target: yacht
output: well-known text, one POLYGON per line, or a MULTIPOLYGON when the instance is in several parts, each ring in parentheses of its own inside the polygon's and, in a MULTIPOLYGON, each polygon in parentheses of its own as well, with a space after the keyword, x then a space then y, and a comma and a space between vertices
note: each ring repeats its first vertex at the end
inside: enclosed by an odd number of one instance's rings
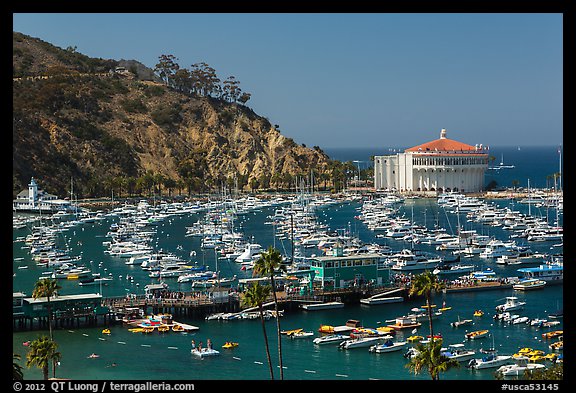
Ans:
POLYGON ((529 358, 526 356, 515 357, 515 363, 501 366, 496 370, 496 374, 500 374, 503 376, 524 376, 525 372, 529 372, 540 369, 544 369, 547 367, 543 364, 537 363, 529 363, 529 358))
POLYGON ((244 250, 235 260, 236 263, 250 262, 254 260, 254 257, 262 252, 262 248, 260 244, 256 243, 251 243, 247 244, 244 250))

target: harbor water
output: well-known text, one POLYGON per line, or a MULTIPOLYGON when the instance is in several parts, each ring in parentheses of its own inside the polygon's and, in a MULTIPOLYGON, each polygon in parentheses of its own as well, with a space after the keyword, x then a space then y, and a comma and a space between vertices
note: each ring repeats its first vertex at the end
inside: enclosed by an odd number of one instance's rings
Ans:
MULTIPOLYGON (((102 327, 65 329, 55 329, 54 337, 62 356, 55 375, 62 378, 101 380, 266 380, 270 378, 260 320, 209 320, 180 317, 176 321, 199 327, 195 332, 174 332, 147 334, 133 333, 121 324, 111 325, 111 335, 102 334, 102 327), (191 355, 191 341, 206 343, 209 338, 221 356, 201 358, 191 355), (227 341, 238 342, 238 347, 226 349, 221 347, 227 341), (99 354, 96 358, 88 358, 91 353, 99 354)), ((541 335, 547 331, 563 329, 563 322, 551 328, 536 328, 527 324, 509 325, 493 319, 496 305, 503 303, 506 296, 516 296, 526 303, 525 309, 519 312, 523 317, 548 319, 551 314, 563 309, 563 285, 547 285, 542 289, 524 292, 507 289, 434 294, 433 303, 451 308, 434 321, 434 332, 443 334, 443 345, 461 343, 477 351, 495 346, 499 353, 510 355, 525 347, 551 352, 548 346, 552 342, 541 335), (477 340, 466 340, 465 332, 489 328, 490 336, 477 340), (473 319, 473 324, 454 328, 451 323, 460 319, 473 319), (475 309, 481 309, 486 313, 481 317, 473 317, 475 309)), ((293 339, 282 335, 282 350, 285 380, 430 380, 426 372, 414 376, 406 366, 405 351, 378 354, 369 352, 367 348, 344 350, 335 345, 316 346, 311 339, 293 339)), ((73 227, 61 233, 59 240, 70 249, 71 255, 81 255, 83 264, 104 277, 113 278, 104 285, 79 286, 77 280, 59 280, 60 294, 101 293, 104 297, 143 294, 145 285, 158 282, 139 266, 125 264, 126 260, 105 253, 106 235, 118 218, 109 216, 101 220, 73 227)), ((295 310, 284 313, 280 320, 282 330, 301 329, 314 332, 317 338, 320 325, 344 325, 349 318, 361 321, 362 326, 377 328, 425 303, 421 298, 377 306, 351 305, 338 309, 318 311, 295 310)), ((253 272, 241 270, 240 265, 232 261, 217 259, 214 250, 201 248, 199 237, 186 237, 186 228, 202 218, 205 212, 198 212, 168 218, 158 224, 152 244, 156 250, 165 250, 220 272, 222 277, 250 278, 253 272)), ((446 228, 448 233, 455 233, 459 224, 462 229, 475 229, 481 234, 507 239, 510 235, 504 229, 467 221, 464 215, 457 216, 438 206, 434 198, 405 199, 400 208, 401 214, 417 223, 431 228, 436 225, 446 228)), ((369 243, 385 244, 396 250, 414 247, 409 242, 378 237, 358 218, 361 199, 350 199, 316 209, 317 220, 332 229, 346 231, 369 243)), ((267 217, 274 213, 274 207, 266 207, 237 216, 236 228, 246 237, 266 248, 271 245, 286 256, 292 251, 290 241, 277 239, 267 217)), ((30 296, 34 285, 46 268, 37 265, 20 239, 30 233, 29 227, 13 230, 13 292, 23 292, 30 296)), ((443 380, 494 380, 494 369, 470 370, 463 362, 461 367, 441 374, 443 380)), ((553 221, 558 217, 554 208, 529 206, 510 199, 490 201, 501 207, 506 207, 553 221)), ((500 277, 517 277, 518 265, 502 265, 475 257, 466 262, 474 263, 479 270, 490 267, 500 277)), ((276 328, 276 320, 272 318, 265 322, 275 379, 279 379, 276 328)), ((13 352, 26 358, 27 347, 23 344, 49 332, 35 331, 13 332, 13 352)), ((536 252, 562 254, 563 248, 548 242, 532 242, 528 245, 536 252)), ((190 291, 190 283, 178 284, 175 278, 164 280, 172 291, 190 291)), ((42 379, 41 371, 36 368, 24 368, 25 379, 42 379)), ((396 339, 401 342, 414 333, 410 329, 396 333, 396 339)), ((429 334, 427 320, 416 331, 423 336, 429 334)), ((418 249, 435 252, 434 246, 418 245, 418 249)), ((526 239, 517 239, 519 244, 527 244, 526 239)), ((550 166, 549 173, 557 172, 556 167, 550 166)))

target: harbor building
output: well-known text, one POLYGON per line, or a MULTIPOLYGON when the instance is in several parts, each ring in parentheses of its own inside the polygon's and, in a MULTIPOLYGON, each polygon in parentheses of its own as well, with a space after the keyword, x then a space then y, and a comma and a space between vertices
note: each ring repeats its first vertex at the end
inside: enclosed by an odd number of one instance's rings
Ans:
POLYGON ((13 212, 50 213, 54 213, 59 211, 70 212, 74 212, 74 207, 69 200, 59 199, 56 195, 50 194, 39 188, 37 182, 32 177, 27 189, 22 190, 13 201, 13 212))
POLYGON ((336 247, 333 255, 312 257, 310 260, 310 270, 315 271, 314 280, 319 283, 322 290, 344 289, 356 287, 367 284, 371 284, 378 287, 388 285, 390 280, 390 270, 385 264, 385 260, 380 254, 369 254, 343 255, 341 248, 336 247))
POLYGON ((447 138, 446 129, 441 129, 440 138, 426 143, 409 148, 402 153, 374 157, 374 186, 377 191, 390 191, 418 193, 433 192, 478 192, 484 189, 484 174, 488 168, 489 148, 481 144, 471 145, 447 138))

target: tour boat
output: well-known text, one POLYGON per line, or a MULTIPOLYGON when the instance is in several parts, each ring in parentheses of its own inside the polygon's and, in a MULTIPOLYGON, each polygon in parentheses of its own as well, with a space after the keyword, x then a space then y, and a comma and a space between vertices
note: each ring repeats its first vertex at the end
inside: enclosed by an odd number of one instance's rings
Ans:
POLYGON ((534 278, 535 279, 526 279, 518 281, 517 283, 513 285, 513 289, 516 290, 520 290, 524 291, 529 290, 540 289, 544 287, 547 283, 546 281, 534 278))

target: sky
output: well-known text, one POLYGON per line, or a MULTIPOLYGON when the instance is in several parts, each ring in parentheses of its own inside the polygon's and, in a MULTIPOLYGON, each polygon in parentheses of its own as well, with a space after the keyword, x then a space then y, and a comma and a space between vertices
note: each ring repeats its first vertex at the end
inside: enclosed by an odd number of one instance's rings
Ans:
POLYGON ((222 81, 234 75, 242 90, 252 95, 246 105, 278 127, 283 136, 292 138, 296 143, 325 148, 410 147, 439 138, 441 129, 447 129, 447 137, 472 145, 499 146, 539 146, 562 145, 563 136, 563 13, 174 13, 13 13, 13 30, 43 40, 61 48, 74 47, 87 56, 106 59, 134 59, 153 69, 162 54, 174 55, 181 68, 191 68, 192 64, 204 62, 214 68, 222 81))

